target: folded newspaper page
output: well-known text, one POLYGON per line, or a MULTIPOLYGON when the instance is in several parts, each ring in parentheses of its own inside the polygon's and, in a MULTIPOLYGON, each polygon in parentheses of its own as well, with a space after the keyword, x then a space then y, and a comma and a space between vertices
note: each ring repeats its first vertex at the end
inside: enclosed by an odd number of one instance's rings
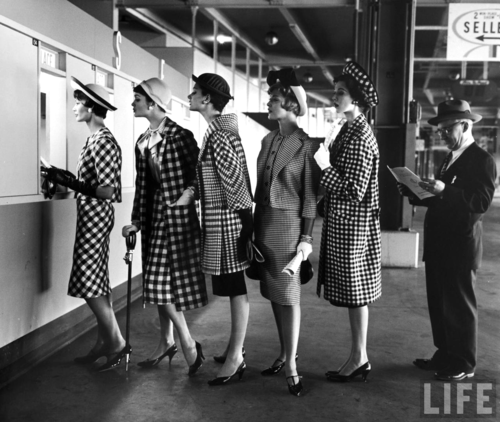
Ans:
POLYGON ((398 182, 403 184, 409 188, 419 199, 423 199, 435 196, 435 195, 431 193, 420 187, 418 183, 422 180, 410 170, 406 167, 396 167, 391 169, 389 166, 387 166, 395 178, 398 182))
POLYGON ((287 274, 291 276, 295 275, 297 271, 298 271, 303 260, 303 254, 301 250, 287 265, 282 271, 282 272, 287 274))

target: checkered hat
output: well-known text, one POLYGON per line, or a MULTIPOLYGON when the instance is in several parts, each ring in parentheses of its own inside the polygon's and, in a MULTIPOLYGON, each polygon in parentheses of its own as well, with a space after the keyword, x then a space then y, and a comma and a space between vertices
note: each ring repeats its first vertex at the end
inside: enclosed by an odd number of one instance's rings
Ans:
POLYGON ((360 91, 362 92, 364 99, 368 106, 372 107, 377 105, 379 103, 378 94, 373 83, 370 78, 366 72, 357 62, 351 61, 343 68, 342 74, 349 75, 354 78, 359 85, 360 91))

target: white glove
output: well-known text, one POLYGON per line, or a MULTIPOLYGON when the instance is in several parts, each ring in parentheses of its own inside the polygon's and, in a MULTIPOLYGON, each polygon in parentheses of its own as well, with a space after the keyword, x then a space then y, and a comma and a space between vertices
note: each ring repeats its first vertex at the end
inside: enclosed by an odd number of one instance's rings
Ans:
POLYGON ((178 199, 175 203, 166 204, 170 207, 188 205, 194 202, 194 194, 191 189, 186 189, 178 199))
POLYGON ((303 254, 303 261, 305 261, 312 252, 313 250, 312 245, 306 242, 300 242, 298 246, 297 247, 297 252, 298 254, 301 250, 303 254))
POLYGON ((331 166, 330 161, 330 153, 328 149, 325 145, 326 144, 322 143, 317 151, 314 156, 314 158, 321 170, 325 170, 327 168, 331 166))

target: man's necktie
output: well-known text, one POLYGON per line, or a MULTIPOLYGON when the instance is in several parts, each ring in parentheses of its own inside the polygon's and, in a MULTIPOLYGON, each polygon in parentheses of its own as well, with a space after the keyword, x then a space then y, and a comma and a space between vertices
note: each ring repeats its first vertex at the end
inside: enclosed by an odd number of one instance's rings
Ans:
POLYGON ((440 177, 442 178, 447 169, 450 162, 452 158, 452 152, 450 152, 446 157, 443 163, 440 173, 440 177))

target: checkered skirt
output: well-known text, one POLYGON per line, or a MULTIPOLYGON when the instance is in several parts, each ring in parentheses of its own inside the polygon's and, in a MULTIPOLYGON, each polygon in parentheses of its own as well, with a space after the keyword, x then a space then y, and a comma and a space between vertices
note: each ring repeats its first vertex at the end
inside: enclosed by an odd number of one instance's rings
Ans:
POLYGON ((94 298, 111 294, 108 269, 109 249, 109 236, 114 225, 114 209, 111 203, 103 200, 88 198, 82 195, 77 201, 77 226, 73 257, 73 262, 67 295, 80 298, 94 298))
POLYGON ((267 206, 257 205, 254 218, 255 236, 255 244, 265 258, 265 262, 259 265, 260 287, 262 295, 273 302, 282 305, 293 305, 300 304, 301 283, 299 271, 293 277, 281 272, 296 254, 296 249, 300 239, 302 220, 297 211, 277 209, 267 206))

